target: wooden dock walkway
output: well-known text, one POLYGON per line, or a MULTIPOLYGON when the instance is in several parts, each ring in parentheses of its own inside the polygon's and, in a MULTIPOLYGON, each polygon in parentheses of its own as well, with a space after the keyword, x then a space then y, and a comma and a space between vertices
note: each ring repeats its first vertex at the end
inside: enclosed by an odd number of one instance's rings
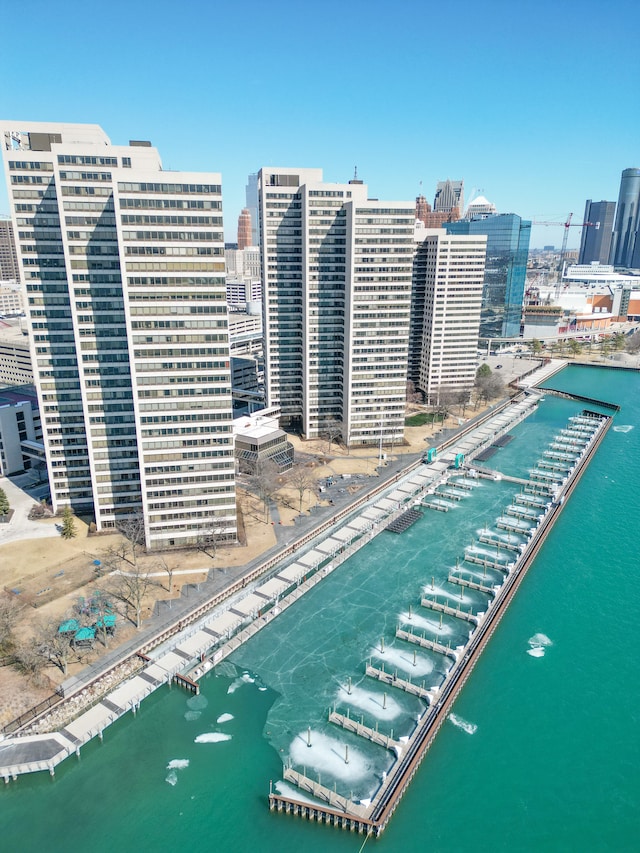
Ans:
POLYGON ((498 570, 504 572, 508 572, 512 563, 506 563, 495 560, 496 561, 483 557, 477 556, 473 554, 466 553, 464 558, 467 562, 484 567, 498 570))
POLYGON ((397 638, 444 655, 457 660, 458 653, 448 645, 446 646, 433 640, 428 639, 423 635, 418 635, 398 628, 395 635, 397 638))
POLYGON ((394 752, 399 756, 403 749, 403 745, 400 741, 394 740, 392 735, 388 736, 379 732, 377 728, 373 729, 354 719, 348 715, 344 715, 334 710, 329 712, 328 721, 342 728, 394 752))
POLYGON ((366 675, 388 685, 402 690, 407 693, 417 696, 430 702, 432 701, 434 693, 433 689, 426 688, 423 681, 421 685, 418 685, 409 680, 406 680, 398 677, 396 672, 390 673, 384 670, 384 668, 380 669, 368 664, 366 668, 366 675))
POLYGON ((503 548, 512 552, 521 552, 523 543, 519 543, 505 542, 504 540, 482 533, 478 537, 479 542, 499 548, 503 548))
POLYGON ((455 608, 430 599, 424 598, 420 601, 422 606, 432 610, 463 619, 470 622, 478 623, 479 617, 472 613, 461 610, 460 607, 455 608))
POLYGON ((494 588, 457 576, 450 574, 447 579, 449 583, 455 584, 478 591, 492 595, 495 595, 496 592, 494 588))

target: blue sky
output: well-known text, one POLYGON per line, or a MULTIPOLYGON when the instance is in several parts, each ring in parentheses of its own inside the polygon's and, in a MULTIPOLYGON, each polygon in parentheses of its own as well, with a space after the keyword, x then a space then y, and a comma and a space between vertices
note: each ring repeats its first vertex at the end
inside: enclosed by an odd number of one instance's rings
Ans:
MULTIPOLYGON (((581 222, 586 198, 616 200, 622 168, 640 165, 640 52, 637 48, 640 6, 637 0, 536 0, 459 0, 455 2, 356 0, 263 0, 152 2, 114 0, 108 3, 26 0, 21 5, 0 0, 3 72, 0 81, 0 116, 9 119, 100 123, 115 144, 147 138, 159 149, 165 168, 222 171, 227 239, 234 239, 248 173, 269 165, 322 167, 326 180, 348 181, 356 165, 372 196, 391 200, 412 199, 421 191, 432 201, 437 180, 464 178, 467 201, 475 187, 502 211, 542 220, 562 221, 570 211, 581 222)), ((535 227, 531 245, 561 244, 562 227, 535 227)), ((0 180, 0 212, 9 212, 3 176, 0 180)), ((580 228, 571 228, 570 246, 578 244, 580 228)))

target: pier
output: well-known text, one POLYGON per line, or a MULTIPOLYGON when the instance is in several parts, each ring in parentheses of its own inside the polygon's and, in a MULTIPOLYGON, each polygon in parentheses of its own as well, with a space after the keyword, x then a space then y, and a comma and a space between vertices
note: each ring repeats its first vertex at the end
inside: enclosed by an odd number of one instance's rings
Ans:
POLYGON ((389 736, 382 734, 376 729, 364 725, 362 721, 359 722, 348 715, 344 715, 333 710, 329 712, 328 721, 342 728, 394 752, 399 756, 403 749, 403 744, 389 736))
POLYGON ((366 668, 366 675, 388 685, 399 689, 428 701, 431 701, 433 696, 433 689, 426 688, 423 681, 421 685, 416 684, 410 680, 399 678, 396 672, 390 673, 384 670, 384 668, 379 669, 369 664, 366 668))
POLYGON ((505 541, 496 537, 493 537, 486 533, 481 533, 478 538, 479 542, 498 548, 502 548, 514 552, 518 552, 522 550, 524 543, 505 541))
MULTIPOLYGON (((316 809, 315 820, 341 826, 363 832, 379 835, 384 830, 398 803, 448 714, 456 697, 471 673, 482 651, 490 639, 555 521, 610 425, 612 417, 593 413, 598 429, 555 498, 543 510, 542 520, 532 529, 515 528, 514 532, 529 536, 529 540, 509 569, 500 566, 507 574, 503 584, 496 590, 495 598, 489 599, 486 613, 473 615, 427 598, 422 599, 422 606, 476 623, 466 647, 460 651, 454 664, 439 687, 431 689, 431 695, 424 685, 419 689, 415 684, 368 664, 366 674, 388 684, 428 698, 430 703, 426 713, 420 718, 401 755, 380 787, 366 811, 352 809, 353 823, 347 823, 347 815, 318 806, 304 805, 293 798, 270 794, 270 808, 290 810, 299 815, 299 808, 316 809)), ((395 635, 401 639, 421 644, 423 639, 404 631, 395 635)), ((309 782, 303 782, 302 789, 310 791, 309 782)), ((321 792, 323 801, 327 802, 326 790, 321 792)), ((498 518, 497 527, 508 523, 498 518)), ((344 807, 348 807, 348 801, 344 801, 344 807)))
POLYGON ((495 596, 495 589, 482 584, 450 574, 447 579, 449 583, 460 585, 462 587, 468 588, 495 596))
MULTIPOLYGON (((448 615, 463 619, 470 622, 474 622, 477 624, 479 617, 472 613, 460 609, 460 605, 456 608, 452 607, 447 604, 443 604, 431 599, 423 598, 421 601, 421 606, 448 615)), ((492 566, 491 563, 487 563, 487 567, 498 567, 496 566, 492 566)))
POLYGON ((430 640, 423 635, 418 635, 408 631, 398 628, 395 635, 397 638, 430 650, 449 657, 457 658, 457 652, 449 645, 445 646, 437 641, 430 640))

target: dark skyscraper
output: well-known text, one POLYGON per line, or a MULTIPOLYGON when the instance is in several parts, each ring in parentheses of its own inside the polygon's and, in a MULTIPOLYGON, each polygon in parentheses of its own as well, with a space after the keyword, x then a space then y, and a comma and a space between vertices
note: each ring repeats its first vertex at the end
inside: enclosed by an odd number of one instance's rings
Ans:
POLYGON ((594 202, 587 199, 583 222, 593 224, 583 227, 578 263, 585 264, 596 262, 603 264, 609 263, 616 204, 611 201, 594 202))
POLYGON ((640 223, 640 168, 628 168, 622 172, 610 258, 610 263, 618 267, 633 268, 640 268, 640 241, 637 236, 640 223))

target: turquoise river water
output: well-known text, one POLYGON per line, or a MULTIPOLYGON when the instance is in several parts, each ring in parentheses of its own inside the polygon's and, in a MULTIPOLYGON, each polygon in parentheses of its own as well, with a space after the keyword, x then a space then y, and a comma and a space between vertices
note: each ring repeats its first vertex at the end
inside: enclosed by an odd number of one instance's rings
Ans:
MULTIPOLYGON (((372 795, 391 764, 392 755, 325 722, 332 704, 398 738, 408 735, 425 704, 363 676, 369 658, 429 686, 443 678, 447 659, 393 639, 399 623, 456 646, 467 638, 463 620, 439 616, 419 606, 422 593, 480 610, 485 594, 448 585, 446 576, 484 528, 491 529, 520 486, 484 480, 448 513, 429 512, 404 535, 381 534, 203 680, 201 696, 190 697, 179 689, 163 689, 144 702, 137 719, 129 715, 105 731, 104 743, 93 742, 58 768, 54 780, 44 773, 23 777, 0 789, 0 845, 6 851, 64 851, 89 849, 94 853, 147 850, 230 851, 360 851, 365 838, 268 811, 269 780, 281 785, 283 760, 346 796, 364 800, 372 795)), ((620 403, 622 409, 551 533, 382 837, 365 843, 365 850, 396 851, 629 851, 638 849, 640 824, 640 678, 638 672, 640 606, 637 514, 640 494, 640 375, 629 372, 571 366, 550 380, 550 386, 620 403)), ((509 475, 524 476, 556 434, 583 405, 549 396, 513 433, 515 439, 487 463, 509 475)), ((500 574, 487 569, 487 579, 496 582, 500 574)))

